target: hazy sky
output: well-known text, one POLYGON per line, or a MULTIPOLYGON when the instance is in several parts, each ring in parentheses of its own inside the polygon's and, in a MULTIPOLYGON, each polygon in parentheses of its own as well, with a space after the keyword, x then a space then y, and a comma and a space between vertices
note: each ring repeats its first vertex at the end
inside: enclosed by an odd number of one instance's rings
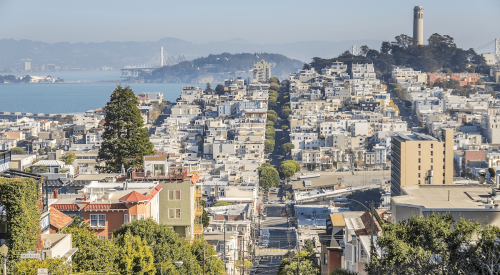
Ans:
POLYGON ((241 38, 253 43, 264 44, 303 41, 334 41, 372 39, 393 41, 394 36, 404 33, 412 36, 413 6, 421 4, 424 8, 424 36, 426 40, 432 33, 448 34, 454 37, 459 47, 465 48, 478 47, 500 36, 500 0, 437 0, 403 1, 399 0, 317 1, 274 0, 232 1, 192 1, 188 0, 166 1, 87 0, 83 1, 63 0, 46 1, 0 0, 0 38, 26 39, 50 42, 154 41, 164 37, 173 37, 196 43, 203 43, 211 41, 223 41, 235 38, 241 38))

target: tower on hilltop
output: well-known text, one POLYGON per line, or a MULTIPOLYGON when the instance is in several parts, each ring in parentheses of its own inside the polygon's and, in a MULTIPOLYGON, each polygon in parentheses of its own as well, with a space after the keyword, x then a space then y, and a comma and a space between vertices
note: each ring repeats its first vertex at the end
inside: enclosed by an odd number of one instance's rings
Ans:
POLYGON ((421 6, 415 6, 414 8, 414 12, 413 33, 413 37, 417 43, 417 45, 423 45, 423 40, 424 42, 423 35, 423 7, 421 6))

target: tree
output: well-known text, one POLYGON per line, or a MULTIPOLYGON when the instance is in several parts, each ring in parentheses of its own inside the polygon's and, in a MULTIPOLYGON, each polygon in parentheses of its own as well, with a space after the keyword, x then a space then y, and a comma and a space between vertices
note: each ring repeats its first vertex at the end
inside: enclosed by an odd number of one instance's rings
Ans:
POLYGON ((274 151, 275 142, 274 139, 266 139, 264 143, 264 148, 266 153, 272 153, 270 152, 274 151))
POLYGON ((271 83, 270 86, 270 90, 273 90, 277 92, 279 91, 279 85, 275 83, 271 83))
POLYGON ((320 270, 313 261, 309 259, 310 256, 308 252, 304 251, 300 251, 302 252, 296 254, 293 258, 291 262, 289 258, 284 258, 278 267, 278 271, 277 275, 297 275, 297 258, 299 258, 299 273, 302 275, 320 275, 320 270))
POLYGON ((202 223, 203 227, 208 227, 210 224, 210 220, 207 212, 204 208, 203 210, 202 219, 202 223))
POLYGON ((11 153, 15 155, 21 155, 25 154, 25 152, 23 148, 19 147, 15 147, 11 149, 11 153))
POLYGON ((293 143, 288 142, 284 144, 281 147, 282 151, 286 154, 290 153, 291 151, 291 150, 295 149, 295 147, 293 143))
POLYGON ((289 108, 287 107, 281 110, 281 116, 283 119, 287 119, 292 112, 294 112, 289 108))
POLYGON ((64 258, 49 258, 42 260, 30 260, 24 259, 15 264, 13 274, 20 275, 28 275, 37 274, 37 270, 40 268, 46 268, 50 274, 55 275, 66 275, 71 273, 71 263, 66 263, 64 258))
POLYGON ((277 119, 277 115, 270 113, 267 114, 267 119, 271 121, 276 122, 278 118, 277 119))
POLYGON ((282 125, 282 127, 281 127, 283 131, 285 131, 290 127, 287 125, 282 125))
POLYGON ((190 246, 190 250, 193 255, 196 255, 197 262, 201 264, 205 261, 205 274, 214 275, 225 274, 225 270, 224 263, 217 257, 217 253, 214 247, 210 245, 203 239, 197 239, 193 240, 190 246), (203 255, 203 250, 206 252, 203 255))
POLYGON ((119 172, 123 164, 126 169, 142 165, 144 155, 154 155, 153 144, 149 141, 148 132, 144 127, 144 123, 141 115, 141 111, 137 108, 138 101, 133 91, 128 86, 123 88, 118 85, 104 108, 104 112, 106 113, 104 126, 103 141, 98 153, 98 161, 105 161, 105 167, 100 167, 100 170, 107 172, 119 172))
POLYGON ((277 104, 277 97, 269 96, 268 101, 269 105, 272 106, 276 106, 277 104))
POLYGON ((289 160, 285 160, 280 163, 278 167, 278 170, 284 177, 289 178, 293 176, 296 172, 300 171, 300 165, 297 161, 289 160))
POLYGON ((268 110, 267 113, 269 117, 269 114, 272 114, 276 116, 277 118, 277 113, 273 110, 268 110))
POLYGON ((266 139, 273 138, 274 140, 275 134, 275 129, 272 127, 267 127, 265 133, 266 139))
POLYGON ((274 91, 275 90, 270 90, 269 92, 269 96, 270 96, 278 98, 279 96, 278 92, 274 91))
POLYGON ((150 275, 155 274, 156 270, 154 265, 154 261, 151 247, 150 247, 146 241, 141 240, 141 236, 134 236, 128 231, 123 235, 122 235, 117 239, 117 243, 120 248, 117 259, 117 264, 121 274, 131 274, 150 275))
POLYGON ((270 165, 268 164, 264 164, 258 169, 259 171, 259 183, 262 188, 267 189, 279 185, 280 181, 280 179, 278 171, 270 165))
POLYGON ((491 178, 494 178, 496 174, 496 170, 493 168, 488 168, 488 172, 489 172, 491 178))
POLYGON ((118 257, 119 250, 113 241, 108 239, 100 239, 84 224, 79 225, 78 221, 74 222, 68 227, 62 230, 62 233, 72 235, 72 246, 78 249, 72 257, 73 270, 77 272, 85 272, 92 271, 109 272, 117 270, 115 259, 118 257))
POLYGON ((213 207, 224 206, 229 206, 232 204, 228 202, 219 202, 215 204, 214 203, 213 207))
POLYGON ((211 87, 210 83, 207 82, 205 92, 207 93, 211 93, 215 91, 211 88, 211 87))
MULTIPOLYGON (((470 259, 489 246, 488 239, 490 227, 482 231, 480 223, 472 220, 466 221, 462 218, 458 221, 453 220, 450 214, 441 215, 433 213, 424 218, 423 216, 413 216, 408 220, 397 223, 393 222, 382 226, 383 233, 377 239, 378 246, 384 253, 383 258, 377 253, 370 253, 370 263, 365 266, 369 274, 399 274, 399 270, 404 270, 408 274, 473 274, 469 272, 459 272, 465 267, 471 264, 470 259), (482 247, 483 243, 487 246, 482 247)), ((500 229, 496 228, 496 232, 500 234, 500 229)))
POLYGON ((274 127, 274 122, 270 120, 269 119, 266 123, 266 127, 274 127))
POLYGON ((159 224, 151 219, 137 220, 131 223, 123 224, 121 228, 117 230, 113 233, 114 237, 119 238, 129 232, 133 236, 139 236, 141 240, 146 242, 152 249, 154 257, 154 264, 158 274, 164 273, 165 274, 201 274, 201 268, 196 259, 196 255, 193 255, 190 249, 189 241, 184 240, 168 226, 164 224, 159 224), (178 266, 173 264, 177 261, 183 261, 182 265, 178 266))
POLYGON ((215 89, 216 93, 219 95, 223 95, 225 92, 225 86, 221 84, 218 84, 215 89))
POLYGON ((269 83, 274 83, 279 84, 279 78, 274 76, 270 78, 269 83))
POLYGON ((64 163, 68 165, 72 165, 74 161, 75 160, 77 159, 76 154, 71 152, 67 152, 60 158, 64 163))

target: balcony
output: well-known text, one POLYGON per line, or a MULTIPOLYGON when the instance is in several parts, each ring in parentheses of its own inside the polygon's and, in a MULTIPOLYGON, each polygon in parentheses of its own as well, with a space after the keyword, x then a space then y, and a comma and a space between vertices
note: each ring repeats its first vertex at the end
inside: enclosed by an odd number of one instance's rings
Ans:
POLYGON ((199 225, 195 224, 193 228, 193 234, 195 235, 199 235, 203 234, 203 225, 199 225))
POLYGON ((195 209, 195 216, 201 216, 203 213, 203 207, 201 206, 196 206, 195 209))
POLYGON ((195 192, 195 198, 201 198, 202 196, 202 192, 200 190, 196 189, 195 192))
POLYGON ((167 173, 157 173, 138 171, 133 171, 131 175, 131 179, 134 181, 149 180, 184 180, 187 176, 187 169, 181 168, 177 168, 179 169, 172 169, 174 170, 167 173))

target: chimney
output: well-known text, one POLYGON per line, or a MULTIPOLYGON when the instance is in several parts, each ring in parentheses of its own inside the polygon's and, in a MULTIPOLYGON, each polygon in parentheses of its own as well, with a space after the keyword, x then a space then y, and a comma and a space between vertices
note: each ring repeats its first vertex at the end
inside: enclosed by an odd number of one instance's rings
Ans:
POLYGON ((58 194, 59 195, 57 190, 54 188, 53 191, 53 197, 54 199, 58 199, 59 198, 58 194))

